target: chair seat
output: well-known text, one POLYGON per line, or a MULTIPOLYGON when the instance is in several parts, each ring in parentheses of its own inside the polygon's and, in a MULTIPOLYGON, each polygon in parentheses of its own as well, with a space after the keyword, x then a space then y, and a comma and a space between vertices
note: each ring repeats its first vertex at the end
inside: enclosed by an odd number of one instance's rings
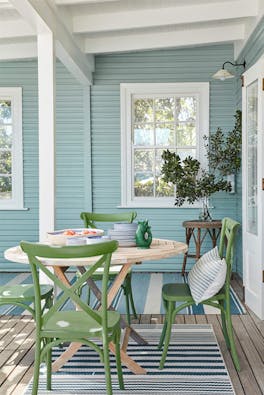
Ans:
MULTIPOLYGON (((45 336, 50 337, 57 337, 55 333, 59 333, 58 337, 64 336, 68 339, 75 338, 84 338, 96 336, 96 337, 100 337, 102 332, 102 326, 95 321, 91 316, 82 311, 60 311, 53 314, 42 327, 42 332, 45 336)), ((108 331, 111 332, 116 327, 120 324, 120 314, 115 311, 107 311, 108 323, 108 331)), ((101 315, 100 311, 96 312, 101 315)))
MULTIPOLYGON (((35 297, 34 290, 34 286, 31 284, 20 284, 22 285, 4 286, 0 286, 0 302, 5 301, 16 299, 14 300, 19 301, 25 302, 28 301, 33 301, 35 297)), ((47 296, 53 292, 53 287, 50 285, 42 285, 40 286, 41 290, 41 297, 42 299, 47 297, 47 296)))
POLYGON ((163 286, 162 291, 162 296, 164 300, 171 301, 192 301, 193 299, 191 295, 190 289, 188 284, 176 283, 168 283, 163 286))

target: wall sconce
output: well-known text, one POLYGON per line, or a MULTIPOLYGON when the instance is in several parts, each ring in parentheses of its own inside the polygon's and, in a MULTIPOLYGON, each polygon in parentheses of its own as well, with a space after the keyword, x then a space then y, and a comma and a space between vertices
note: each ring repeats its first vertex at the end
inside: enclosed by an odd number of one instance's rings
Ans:
POLYGON ((228 64, 230 64, 235 67, 239 66, 243 66, 245 69, 246 64, 245 60, 244 62, 240 64, 229 62, 231 61, 225 61, 221 69, 216 72, 212 77, 212 78, 222 80, 222 81, 228 79, 233 78, 236 76, 230 72, 229 71, 225 69, 225 65, 228 64))

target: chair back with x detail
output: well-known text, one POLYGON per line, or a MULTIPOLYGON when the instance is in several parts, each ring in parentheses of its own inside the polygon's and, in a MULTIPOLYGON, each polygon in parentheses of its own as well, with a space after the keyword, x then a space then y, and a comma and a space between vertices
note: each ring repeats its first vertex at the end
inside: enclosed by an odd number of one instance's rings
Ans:
MULTIPOLYGON (((96 228, 96 223, 100 223, 111 222, 111 223, 118 222, 123 222, 132 223, 135 218, 136 218, 137 214, 136 212, 112 213, 101 213, 87 212, 83 212, 79 215, 84 222, 84 226, 87 228, 96 228)), ((137 319, 137 315, 134 303, 131 281, 131 271, 129 271, 123 283, 122 288, 125 296, 127 321, 129 325, 131 321, 130 316, 130 306, 132 311, 134 318, 137 319)), ((110 270, 109 280, 114 280, 120 268, 116 267, 112 267, 110 270)), ((94 280, 101 280, 101 274, 97 272, 93 277, 94 280)), ((88 297, 87 299, 88 305, 90 302, 90 290, 89 287, 87 293, 88 297)))
POLYGON ((46 361, 47 369, 47 390, 51 389, 51 348, 57 346, 66 341, 81 343, 90 347, 99 353, 101 361, 104 365, 106 380, 107 394, 111 395, 112 391, 108 344, 112 341, 115 345, 117 370, 120 388, 123 389, 123 380, 120 356, 120 314, 115 311, 107 311, 107 293, 108 275, 112 252, 116 250, 118 246, 117 241, 112 241, 91 245, 55 247, 24 241, 20 243, 22 249, 28 256, 32 274, 35 290, 36 343, 35 350, 34 375, 33 381, 32 394, 37 395, 38 391, 40 362, 46 361), (94 263, 87 267, 86 271, 71 285, 66 285, 44 265, 47 260, 51 259, 49 266, 56 259, 62 259, 65 263, 66 259, 95 257, 94 263), (101 308, 96 312, 80 299, 77 291, 80 286, 89 279, 99 267, 103 268, 101 308), (41 308, 39 272, 43 272, 47 276, 63 291, 54 302, 53 306, 46 312, 41 308), (78 310, 61 310, 69 298, 77 306, 78 310), (98 337, 102 343, 102 348, 93 340, 98 337))
MULTIPOLYGON (((200 303, 220 309, 222 322, 222 328, 227 346, 230 350, 235 367, 239 372, 240 366, 235 344, 231 315, 230 292, 230 282, 231 278, 234 253, 235 237, 240 224, 236 221, 230 218, 223 218, 219 246, 219 254, 222 259, 224 256, 227 266, 227 272, 224 286, 218 293, 210 298, 203 301, 200 303)), ((162 291, 162 297, 166 312, 166 315, 162 332, 159 344, 159 349, 163 348, 162 357, 160 363, 160 370, 164 367, 170 340, 172 325, 177 314, 183 309, 195 304, 188 284, 174 284, 164 284, 162 291)))
POLYGON ((96 228, 96 222, 125 222, 132 223, 135 218, 136 218, 137 214, 136 212, 113 213, 101 213, 87 212, 83 212, 79 215, 84 222, 84 226, 88 228, 96 228))

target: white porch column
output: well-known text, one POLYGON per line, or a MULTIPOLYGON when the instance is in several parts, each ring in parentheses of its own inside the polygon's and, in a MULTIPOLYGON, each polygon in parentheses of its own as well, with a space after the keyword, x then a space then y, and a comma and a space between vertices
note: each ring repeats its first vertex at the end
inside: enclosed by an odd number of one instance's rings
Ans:
POLYGON ((55 99, 55 59, 54 38, 52 32, 44 32, 38 34, 38 93, 39 115, 39 240, 42 241, 46 239, 46 232, 54 230, 55 218, 55 99))

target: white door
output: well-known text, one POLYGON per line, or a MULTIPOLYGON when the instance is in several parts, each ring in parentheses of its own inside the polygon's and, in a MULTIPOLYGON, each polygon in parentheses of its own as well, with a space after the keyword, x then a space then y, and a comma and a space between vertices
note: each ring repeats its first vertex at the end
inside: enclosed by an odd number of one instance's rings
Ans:
POLYGON ((264 294, 263 273, 264 265, 263 261, 264 253, 263 227, 264 167, 264 155, 263 150, 264 146, 263 129, 264 124, 263 120, 264 112, 264 56, 257 63, 244 73, 244 86, 242 90, 242 117, 243 121, 242 164, 242 185, 243 234, 243 278, 245 290, 245 302, 254 312, 259 318, 264 319, 264 294))

